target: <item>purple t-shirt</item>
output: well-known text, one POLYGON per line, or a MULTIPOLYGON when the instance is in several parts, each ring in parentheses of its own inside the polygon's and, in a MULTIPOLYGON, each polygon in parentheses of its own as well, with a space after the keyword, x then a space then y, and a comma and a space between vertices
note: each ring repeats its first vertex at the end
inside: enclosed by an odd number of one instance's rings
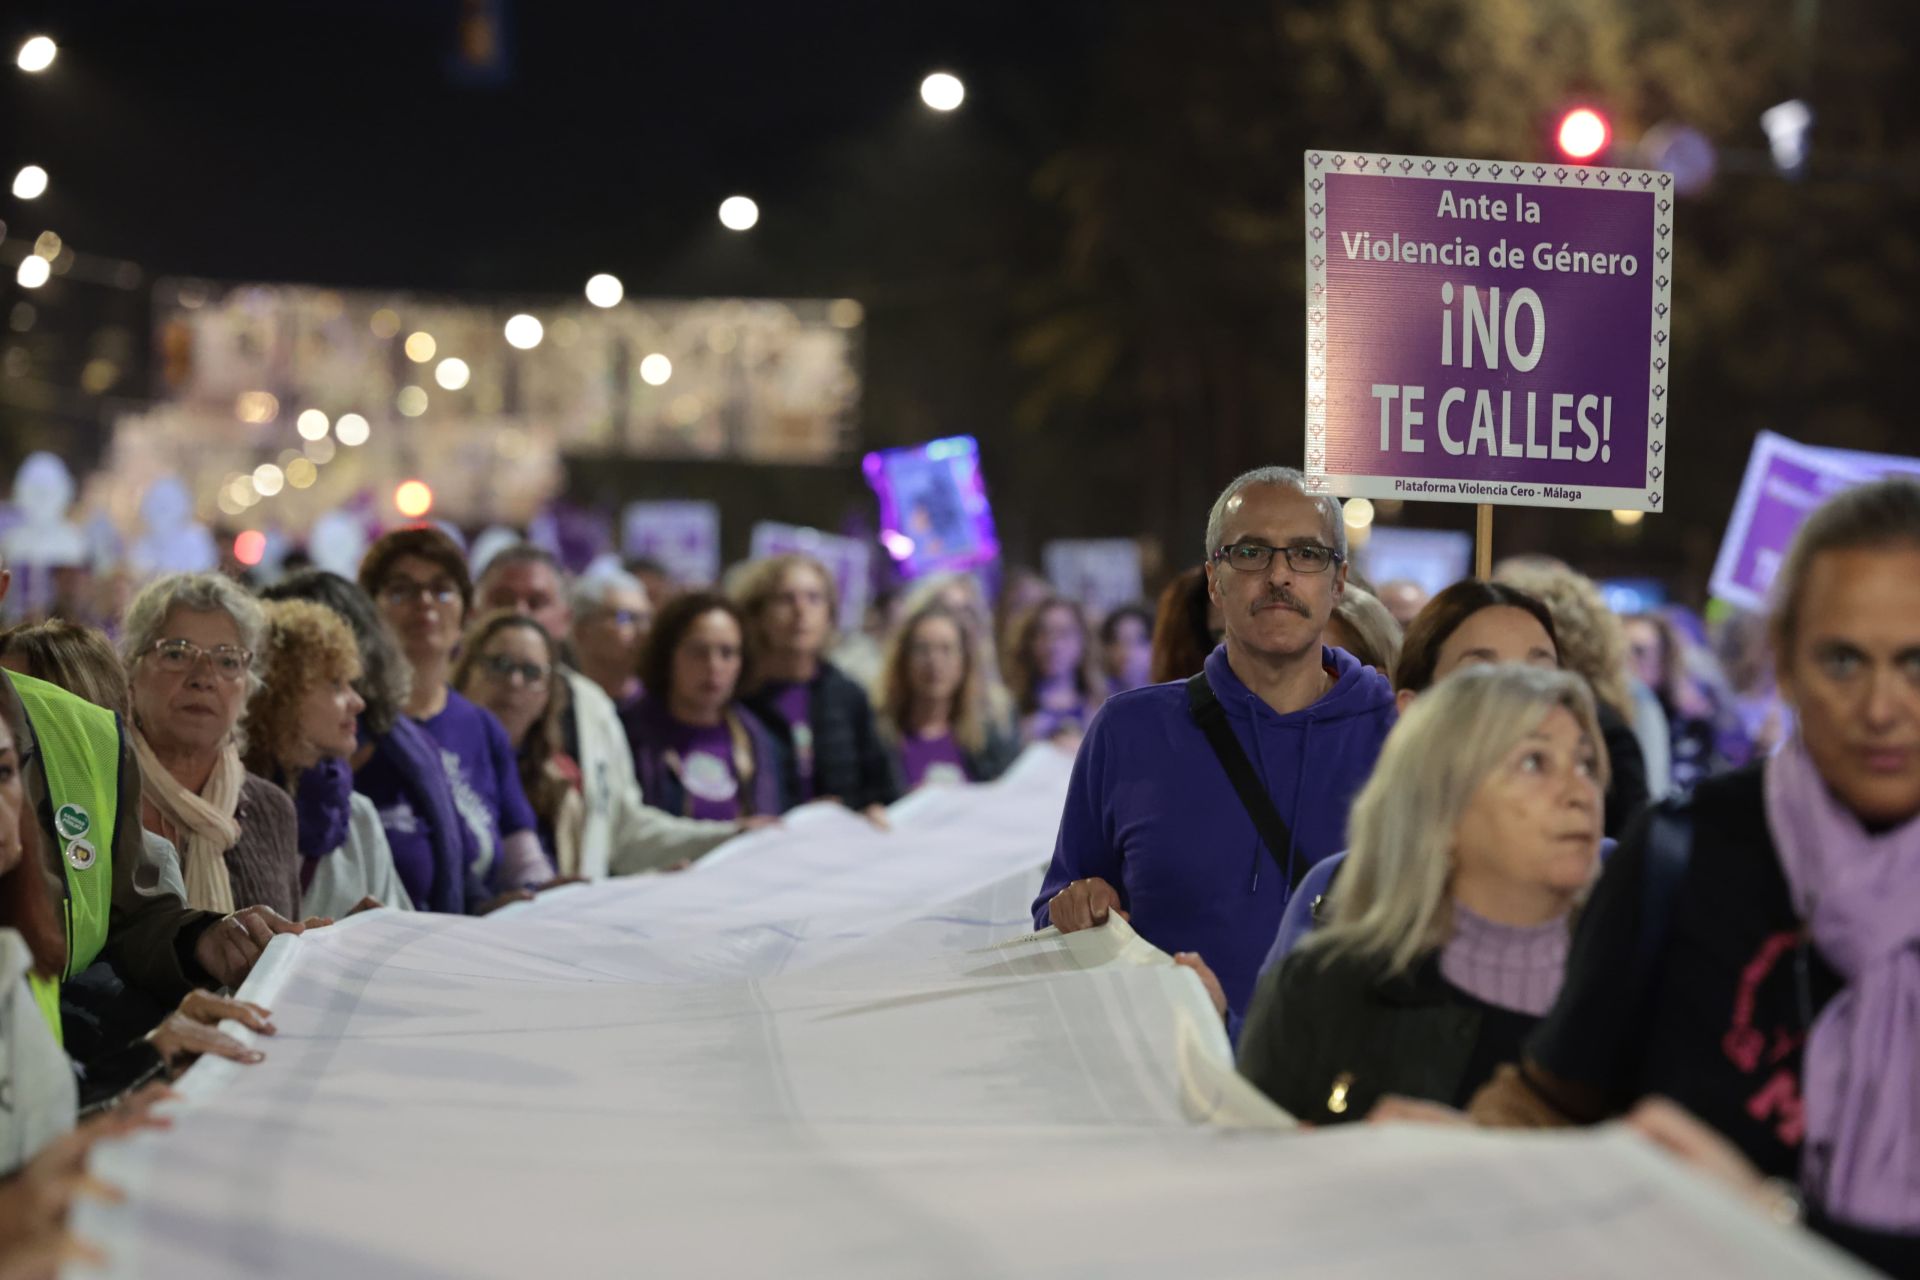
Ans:
POLYGON ((684 725, 676 720, 671 723, 668 733, 670 748, 663 760, 680 783, 685 795, 685 814, 692 818, 734 821, 741 817, 741 786, 734 764, 732 737, 725 725, 705 726, 684 725))
POLYGON ((969 781, 963 757, 951 732, 933 738, 907 737, 901 742, 901 762, 907 788, 911 790, 927 784, 944 785, 969 781))
POLYGON ((790 728, 798 781, 798 794, 793 798, 795 803, 805 803, 814 797, 814 756, 812 727, 810 722, 811 696, 810 686, 805 683, 788 683, 779 686, 772 705, 790 728))
POLYGON ((489 877, 502 840, 521 831, 538 831, 537 819, 524 792, 512 744, 498 718, 451 689, 442 712, 419 723, 439 745, 446 761, 457 807, 476 833, 482 848, 481 874, 489 877))
POLYGON ((1083 703, 1070 709, 1060 710, 1040 709, 1027 716, 1022 725, 1022 740, 1027 743, 1048 741, 1064 733, 1084 733, 1090 718, 1085 707, 1083 703))

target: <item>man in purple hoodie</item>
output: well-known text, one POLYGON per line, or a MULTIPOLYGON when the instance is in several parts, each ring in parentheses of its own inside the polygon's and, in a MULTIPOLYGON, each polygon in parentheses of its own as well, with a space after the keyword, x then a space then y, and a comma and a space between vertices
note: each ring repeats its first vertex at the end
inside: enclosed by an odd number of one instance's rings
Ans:
POLYGON ((1201 952, 1218 976, 1235 1020, 1249 997, 1295 880, 1312 864, 1344 847, 1349 802, 1368 778, 1395 714, 1388 681, 1343 651, 1322 646, 1322 633, 1347 582, 1346 536, 1338 502, 1306 493, 1304 477, 1291 468, 1269 467, 1245 473, 1229 484, 1211 509, 1206 538, 1209 592, 1225 623, 1225 641, 1205 662, 1205 678, 1254 774, 1289 830, 1288 848, 1269 850, 1192 710, 1185 681, 1151 686, 1112 696, 1093 721, 1076 759, 1051 865, 1034 908, 1036 928, 1053 924, 1067 932, 1102 924, 1116 910, 1146 939, 1167 952, 1201 952))

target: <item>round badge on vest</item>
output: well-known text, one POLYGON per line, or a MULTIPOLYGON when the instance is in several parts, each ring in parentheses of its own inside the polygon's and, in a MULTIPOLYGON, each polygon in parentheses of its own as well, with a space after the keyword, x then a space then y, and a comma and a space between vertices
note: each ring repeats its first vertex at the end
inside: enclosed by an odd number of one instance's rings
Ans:
POLYGON ((734 799, 738 792, 738 783, 732 771, 725 761, 710 753, 696 751, 687 756, 682 769, 682 784, 686 791, 699 799, 714 803, 722 803, 734 799))
POLYGON ((82 838, 75 838, 66 847, 66 857, 72 867, 77 871, 85 871, 92 867, 96 860, 96 849, 92 843, 82 838))
POLYGON ((59 835, 68 840, 73 840, 86 835, 90 828, 90 817, 86 809, 78 805, 69 803, 59 806, 54 815, 54 824, 59 835))

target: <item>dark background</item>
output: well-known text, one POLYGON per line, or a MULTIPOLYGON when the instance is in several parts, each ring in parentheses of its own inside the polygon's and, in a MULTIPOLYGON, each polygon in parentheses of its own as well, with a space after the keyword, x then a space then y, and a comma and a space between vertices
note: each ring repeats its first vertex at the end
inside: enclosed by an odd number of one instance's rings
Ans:
MULTIPOLYGON (((1326 0, 1320 3, 1096 0, 948 3, 595 3, 435 0, 12 4, 0 21, 0 170, 40 162, 53 186, 29 206, 1 191, 0 467, 49 446, 83 467, 148 383, 148 283, 161 274, 558 297, 611 270, 632 296, 733 294, 854 296, 867 305, 863 448, 962 432, 980 436, 1005 543, 1028 561, 1047 537, 1149 535, 1179 562, 1196 557, 1206 502, 1239 467, 1301 459, 1300 154, 1308 145, 1517 159, 1550 155, 1553 120, 1576 100, 1608 111, 1623 151, 1660 120, 1690 123, 1721 148, 1718 180, 1679 208, 1669 512, 1626 530, 1603 514, 1500 509, 1499 549, 1558 552, 1594 573, 1652 572, 1698 598, 1754 431, 1768 427, 1811 443, 1920 454, 1910 388, 1920 349, 1920 150, 1912 76, 1920 8, 1904 0, 1526 3, 1521 0, 1326 0), (1817 111, 1809 169, 1797 182, 1773 172, 1758 115, 1794 95, 1817 111), (29 296, 12 283, 12 264, 45 226, 78 251, 73 270, 29 296), (923 108, 917 85, 934 68, 958 73, 969 97, 950 117, 923 108), (52 73, 27 77, 10 62, 21 38, 42 29, 62 45, 52 73), (760 227, 733 236, 713 213, 735 191, 760 201, 760 227), (109 388, 83 389, 79 371, 104 353, 125 370, 109 388), (474 30, 491 30, 500 57, 462 55, 474 30)), ((642 462, 572 467, 572 497, 593 502, 671 490, 720 499, 734 524, 763 511, 835 525, 860 493, 851 462, 817 485, 642 462)), ((1388 520, 1467 528, 1472 508, 1412 503, 1388 520)))

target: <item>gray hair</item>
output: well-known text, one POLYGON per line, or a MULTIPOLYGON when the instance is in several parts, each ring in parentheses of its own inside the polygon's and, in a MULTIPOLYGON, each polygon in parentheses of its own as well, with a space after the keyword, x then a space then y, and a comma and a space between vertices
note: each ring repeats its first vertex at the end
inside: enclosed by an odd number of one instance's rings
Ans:
POLYGON ((175 608, 201 613, 222 612, 231 618, 239 634, 239 642, 252 656, 248 673, 248 697, 261 686, 260 666, 267 622, 262 604, 228 576, 214 573, 177 573, 157 579, 142 590, 128 606, 122 623, 121 654, 131 677, 140 660, 161 637, 160 630, 175 608))
POLYGON ((1327 528, 1329 542, 1344 564, 1348 554, 1348 541, 1341 505, 1332 495, 1310 493, 1306 475, 1293 467, 1265 466, 1246 471, 1230 482, 1214 502, 1207 519, 1205 554, 1209 563, 1214 553, 1222 544, 1224 522, 1228 505, 1234 497, 1247 488, 1258 485, 1275 485, 1291 488, 1309 497, 1321 508, 1327 528))
POLYGON ((475 585, 477 591, 497 573, 517 564, 536 563, 545 565, 552 571, 564 591, 570 577, 564 567, 553 553, 531 542, 524 540, 504 547, 488 559, 476 576, 475 585))
POLYGON ((1402 628, 1378 597, 1349 581, 1335 607, 1334 615, 1354 637, 1353 655, 1366 665, 1390 672, 1396 670, 1403 639, 1402 628))
POLYGON ((1469 668, 1445 678, 1414 702, 1388 737, 1371 778, 1354 803, 1350 824, 1350 849, 1331 899, 1333 920, 1303 943, 1327 960, 1345 952, 1384 960, 1390 973, 1404 973, 1450 937, 1452 920, 1448 888, 1453 875, 1455 834, 1462 816, 1478 789, 1513 749, 1557 708, 1571 712, 1597 757, 1596 783, 1604 792, 1609 771, 1593 695, 1585 681, 1571 672, 1504 664, 1469 668))
POLYGON ((644 596, 648 594, 645 585, 637 577, 623 569, 615 567, 605 567, 579 577, 573 582, 571 592, 571 605, 575 614, 603 607, 610 591, 618 589, 638 592, 644 596))

